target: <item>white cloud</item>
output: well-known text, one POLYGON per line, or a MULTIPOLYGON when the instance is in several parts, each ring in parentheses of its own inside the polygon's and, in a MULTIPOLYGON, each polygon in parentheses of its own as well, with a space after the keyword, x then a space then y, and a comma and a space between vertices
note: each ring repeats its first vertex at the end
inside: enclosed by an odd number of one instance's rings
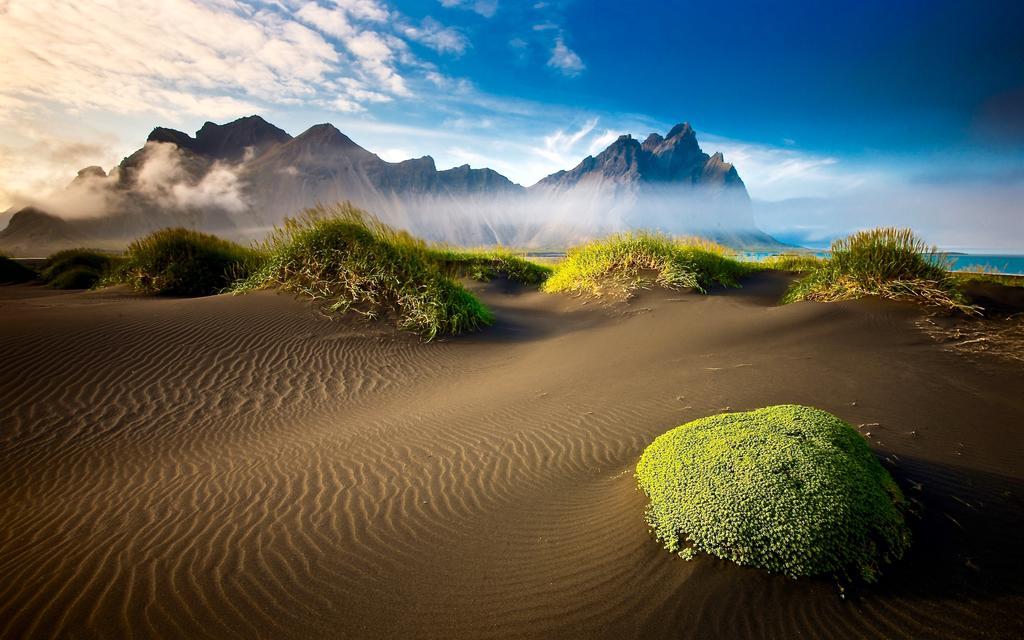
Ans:
POLYGON ((400 27, 400 33, 410 39, 425 44, 440 53, 447 53, 462 54, 469 45, 467 38, 460 32, 454 28, 446 27, 434 19, 428 16, 422 20, 420 26, 406 25, 400 27))
POLYGON ((344 113, 353 113, 365 111, 365 107, 358 103, 343 97, 338 97, 328 103, 333 110, 344 113))
POLYGON ((374 0, 333 0, 334 4, 356 18, 362 19, 375 22, 382 22, 387 20, 389 16, 389 12, 381 3, 374 0))
POLYGON ((560 129, 549 135, 543 138, 544 148, 550 153, 560 155, 566 153, 571 153, 574 149, 577 143, 593 131, 599 119, 595 117, 588 120, 575 131, 570 133, 560 129))
POLYGON ((605 132, 599 136, 592 139, 587 151, 588 155, 596 155, 602 151, 613 142, 617 139, 620 134, 611 130, 605 130, 605 132))
POLYGON ((739 141, 710 134, 698 132, 698 138, 705 152, 722 151, 726 161, 734 164, 753 198, 764 200, 779 200, 797 197, 832 197, 858 188, 867 183, 879 184, 886 181, 885 174, 845 165, 836 157, 806 152, 789 146, 782 147, 739 141))
POLYGON ((384 160, 390 162, 400 162, 412 158, 414 154, 406 149, 400 148, 387 148, 376 151, 377 155, 384 160))
POLYGON ((295 14, 297 18, 326 34, 341 38, 346 38, 354 35, 355 29, 349 21, 347 14, 343 11, 327 9, 314 2, 309 2, 301 7, 295 14))
POLYGON ((471 10, 484 17, 490 18, 496 13, 499 4, 497 0, 440 0, 440 4, 446 8, 461 8, 471 10))
POLYGON ((0 23, 0 59, 4 59, 4 80, 0 92, 9 99, 56 103, 75 110, 96 110, 112 113, 156 113, 167 119, 178 119, 182 112, 218 117, 242 115, 256 110, 255 101, 273 101, 279 97, 300 97, 335 68, 341 59, 333 47, 314 31, 272 12, 259 11, 250 16, 218 6, 205 6, 185 0, 115 4, 93 1, 69 3, 58 0, 11 0, 0 23))
POLYGON ((77 170, 89 165, 103 164, 107 169, 119 159, 113 148, 114 140, 89 135, 84 141, 49 132, 30 129, 22 132, 27 139, 25 143, 18 145, 0 145, 0 176, 4 177, 0 185, 0 212, 15 203, 26 203, 67 185, 77 170))
POLYGON ((557 38, 550 58, 548 62, 548 66, 558 69, 565 75, 570 76, 576 76, 584 70, 585 66, 578 54, 577 54, 566 45, 562 37, 557 38))

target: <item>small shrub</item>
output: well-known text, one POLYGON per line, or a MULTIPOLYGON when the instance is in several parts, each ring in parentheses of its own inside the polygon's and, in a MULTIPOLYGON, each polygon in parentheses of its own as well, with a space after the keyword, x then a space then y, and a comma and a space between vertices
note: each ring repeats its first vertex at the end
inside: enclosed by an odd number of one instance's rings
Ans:
POLYGON ((108 276, 120 261, 118 257, 98 251, 87 249, 68 249, 56 253, 48 257, 41 272, 41 276, 51 287, 59 289, 87 289, 92 287, 108 276))
POLYGON ((0 254, 0 284, 11 284, 29 282, 36 279, 38 275, 35 271, 11 258, 7 256, 0 254))
POLYGON ((670 550, 689 558, 699 550, 735 562, 793 576, 830 575, 840 578, 859 577, 868 582, 876 581, 882 567, 901 558, 911 541, 902 513, 905 503, 899 488, 874 456, 863 437, 847 423, 825 411, 797 405, 780 405, 748 412, 722 414, 689 422, 660 436, 644 451, 635 471, 640 487, 650 499, 646 517, 655 535, 670 550))
POLYGON ((429 340, 440 334, 457 334, 493 323, 493 314, 468 291, 443 273, 431 249, 422 241, 405 232, 394 230, 348 204, 330 208, 320 207, 308 211, 302 219, 288 219, 263 245, 267 260, 262 268, 236 287, 237 292, 267 286, 276 286, 328 302, 330 310, 358 312, 370 317, 392 312, 398 315, 398 327, 418 332, 429 340))
POLYGON ((257 251, 211 235, 183 228, 170 228, 157 231, 130 244, 124 262, 115 279, 130 285, 137 291, 151 294, 193 296, 211 295, 223 291, 238 279, 245 278, 260 265, 262 258, 257 251))
POLYGON ((563 261, 556 265, 552 274, 541 287, 547 292, 565 292, 598 296, 609 292, 629 294, 638 288, 652 283, 671 289, 692 288, 702 293, 715 284, 739 287, 739 279, 750 272, 752 267, 730 257, 725 247, 699 239, 677 239, 658 234, 640 232, 615 235, 570 249, 563 261))
POLYGON ((834 241, 831 248, 831 257, 791 287, 784 299, 786 303, 800 300, 837 301, 872 295, 888 298, 918 301, 926 304, 973 313, 977 311, 959 290, 948 272, 948 266, 933 247, 929 247, 909 229, 880 228, 856 233, 848 237, 834 241))

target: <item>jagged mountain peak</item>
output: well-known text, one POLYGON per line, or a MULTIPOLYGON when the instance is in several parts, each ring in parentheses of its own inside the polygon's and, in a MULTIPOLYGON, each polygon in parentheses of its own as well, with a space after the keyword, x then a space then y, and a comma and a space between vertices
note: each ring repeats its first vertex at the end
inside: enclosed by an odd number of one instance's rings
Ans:
POLYGON ((695 139, 695 133, 689 122, 683 122, 675 125, 667 134, 666 139, 681 138, 687 138, 691 137, 695 139))
POLYGON ((195 151, 201 155, 221 160, 236 161, 245 159, 249 156, 257 156, 274 146, 291 140, 291 136, 279 128, 269 123, 258 115, 244 117, 223 125, 218 125, 208 121, 196 133, 195 151))
POLYGON ((720 153, 710 157, 700 149, 694 129, 689 123, 683 122, 672 127, 666 136, 652 132, 641 144, 628 134, 622 135, 595 157, 588 156, 571 171, 552 174, 537 184, 544 188, 565 191, 579 184, 611 184, 625 186, 646 183, 668 183, 692 186, 735 187, 746 197, 745 189, 731 165, 725 163, 720 153), (731 171, 733 175, 726 180, 726 174, 731 171))
POLYGON ((221 125, 208 121, 197 131, 195 137, 174 129, 163 127, 155 127, 147 138, 147 142, 171 143, 182 149, 210 159, 237 162, 258 156, 277 145, 291 140, 291 136, 257 115, 252 115, 221 125))
POLYGON ((664 140, 662 136, 655 132, 651 132, 641 145, 643 150, 651 152, 659 146, 664 140))

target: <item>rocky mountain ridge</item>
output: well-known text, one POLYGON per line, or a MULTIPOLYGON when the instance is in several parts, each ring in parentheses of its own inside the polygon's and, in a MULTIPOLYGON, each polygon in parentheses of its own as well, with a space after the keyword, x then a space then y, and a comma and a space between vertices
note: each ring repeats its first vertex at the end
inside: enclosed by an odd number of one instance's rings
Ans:
POLYGON ((664 137, 654 132, 641 143, 629 135, 621 136, 597 156, 588 156, 572 169, 556 172, 526 189, 492 169, 463 166, 440 170, 431 156, 390 163, 359 145, 331 124, 317 124, 295 137, 255 115, 224 124, 206 123, 193 136, 170 128, 154 127, 143 146, 107 173, 101 167, 84 167, 59 197, 17 210, 0 236, 0 247, 15 253, 37 254, 74 244, 119 247, 141 234, 166 226, 186 226, 219 233, 242 240, 257 239, 272 226, 314 204, 348 200, 389 222, 439 241, 474 244, 498 243, 547 246, 628 226, 651 226, 671 232, 722 236, 727 228, 754 242, 773 243, 753 223, 747 191, 735 168, 718 153, 709 155, 702 151, 690 124, 677 124, 664 137))

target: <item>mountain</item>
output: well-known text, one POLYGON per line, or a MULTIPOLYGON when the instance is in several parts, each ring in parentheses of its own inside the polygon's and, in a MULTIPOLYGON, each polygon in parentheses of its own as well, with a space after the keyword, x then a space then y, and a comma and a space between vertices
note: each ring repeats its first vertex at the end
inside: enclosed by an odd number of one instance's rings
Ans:
POLYGON ((629 135, 622 135, 598 155, 585 157, 574 169, 554 173, 531 187, 531 191, 544 193, 556 208, 573 208, 584 211, 574 217, 581 222, 572 229, 577 234, 602 222, 591 215, 611 210, 626 228, 652 228, 675 234, 699 235, 734 247, 755 248, 780 247, 778 242, 758 229, 754 219, 752 205, 744 183, 733 165, 724 161, 722 153, 707 154, 700 148, 693 128, 687 123, 676 124, 664 137, 653 132, 641 143, 629 135))
POLYGON ((76 225, 61 218, 32 207, 25 207, 14 213, 7 225, 0 233, 0 245, 15 255, 23 257, 43 257, 52 252, 51 247, 67 248, 80 245, 91 237, 89 233, 81 229, 76 225))
POLYGON ((197 131, 195 139, 182 132, 161 127, 155 128, 147 138, 147 142, 163 142, 170 143, 199 155, 215 160, 237 162, 246 159, 246 155, 258 156, 272 147, 288 142, 293 138, 287 133, 258 116, 254 115, 245 117, 221 126, 208 121, 197 131))
POLYGON ((641 184, 669 184, 734 190, 746 194, 745 186, 733 166, 724 162, 721 152, 710 156, 700 149, 694 130, 687 122, 672 127, 666 138, 652 132, 642 144, 629 135, 621 136, 597 156, 588 156, 570 171, 560 171, 541 180, 535 187, 555 192, 561 192, 581 186, 593 186, 634 187, 641 184))
POLYGON ((0 248, 17 253, 43 254, 73 244, 115 249, 144 233, 166 226, 185 226, 218 233, 243 241, 259 239, 273 226, 313 205, 347 200, 376 214, 385 221, 431 239, 463 244, 508 244, 549 247, 639 225, 675 233, 702 234, 718 240, 747 245, 778 246, 775 241, 756 229, 746 189, 735 168, 719 154, 704 154, 689 123, 678 124, 664 137, 653 132, 642 144, 627 134, 568 171, 558 171, 526 189, 491 169, 462 166, 439 171, 431 156, 390 163, 364 148, 330 124, 317 124, 295 137, 255 115, 221 125, 207 121, 194 135, 158 126, 148 136, 145 145, 107 173, 101 167, 86 167, 64 190, 16 212, 0 235, 0 248))
POLYGON ((476 195, 502 195, 524 193, 524 189, 491 169, 471 169, 468 165, 439 171, 430 155, 395 163, 386 161, 357 144, 330 124, 319 124, 246 164, 239 173, 251 202, 260 203, 257 219, 268 226, 311 205, 347 200, 376 212, 393 207, 393 198, 410 199, 458 197, 476 195))

